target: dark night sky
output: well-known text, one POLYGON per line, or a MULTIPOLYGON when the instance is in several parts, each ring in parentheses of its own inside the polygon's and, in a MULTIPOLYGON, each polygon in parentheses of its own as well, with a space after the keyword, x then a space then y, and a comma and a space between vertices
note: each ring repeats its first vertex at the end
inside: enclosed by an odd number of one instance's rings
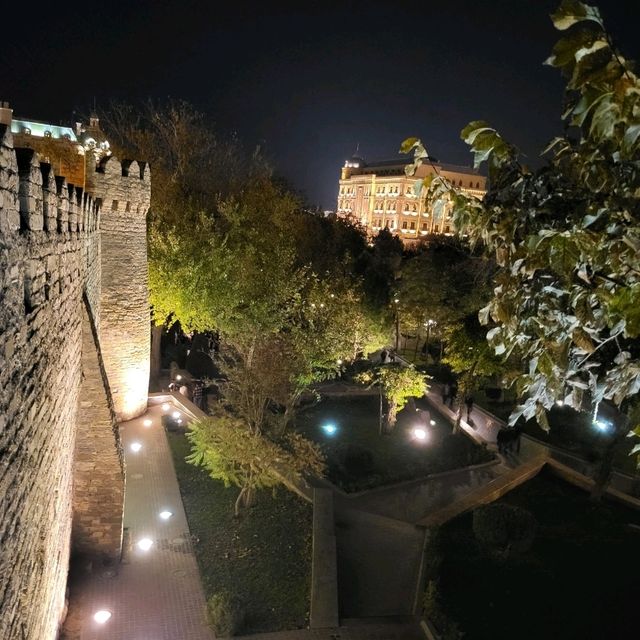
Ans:
MULTIPOLYGON (((561 79, 557 70, 542 65, 557 37, 548 16, 559 0, 446 0, 442 2, 382 2, 262 3, 227 2, 223 9, 210 2, 153 0, 141 2, 53 3, 47 12, 28 11, 23 21, 18 4, 4 30, 0 63, 0 99, 9 100, 17 115, 52 121, 71 121, 74 108, 85 113, 96 99, 100 102, 112 97, 130 100, 170 97, 188 99, 212 118, 221 134, 236 131, 247 145, 263 144, 278 172, 306 194, 311 203, 334 209, 340 167, 359 142, 364 158, 393 157, 405 136, 421 136, 431 154, 444 161, 469 165, 470 157, 459 137, 459 130, 471 119, 487 119, 531 158, 560 128, 561 79)), ((638 59, 640 2, 628 0, 599 0, 606 24, 627 58, 638 59)))

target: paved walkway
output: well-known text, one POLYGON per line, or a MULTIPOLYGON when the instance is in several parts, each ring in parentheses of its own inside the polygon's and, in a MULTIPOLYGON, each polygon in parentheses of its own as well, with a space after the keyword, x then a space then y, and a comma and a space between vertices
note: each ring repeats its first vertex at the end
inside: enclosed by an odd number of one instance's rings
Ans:
POLYGON ((162 407, 151 407, 144 416, 120 425, 127 471, 124 523, 130 534, 131 548, 125 555, 125 562, 117 568, 117 574, 96 571, 78 587, 79 597, 71 600, 70 615, 81 618, 80 640, 213 640, 213 635, 205 623, 205 600, 167 439, 161 423, 162 407), (93 620, 93 614, 102 608, 113 614, 107 623, 100 625, 93 620), (146 537, 154 543, 147 552, 139 548, 137 543, 146 537), (160 517, 162 511, 172 512, 166 521, 160 517), (131 447, 137 443, 142 447, 136 452, 131 447), (151 426, 145 426, 145 420, 151 420, 151 426))

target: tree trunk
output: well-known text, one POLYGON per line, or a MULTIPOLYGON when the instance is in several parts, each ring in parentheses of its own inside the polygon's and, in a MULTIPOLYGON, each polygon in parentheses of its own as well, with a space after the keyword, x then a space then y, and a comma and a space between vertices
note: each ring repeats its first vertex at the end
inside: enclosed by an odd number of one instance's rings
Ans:
POLYGON ((161 341, 163 329, 163 325, 158 325, 151 323, 151 342, 150 365, 150 373, 151 389, 158 389, 159 387, 161 368, 161 341))
POLYGON ((245 495, 248 490, 247 487, 243 487, 240 491, 236 500, 234 504, 234 517, 238 518, 244 505, 245 501, 245 495))
POLYGON ((386 417, 386 432, 391 433, 395 426, 397 418, 397 407, 394 402, 388 401, 388 411, 386 417))

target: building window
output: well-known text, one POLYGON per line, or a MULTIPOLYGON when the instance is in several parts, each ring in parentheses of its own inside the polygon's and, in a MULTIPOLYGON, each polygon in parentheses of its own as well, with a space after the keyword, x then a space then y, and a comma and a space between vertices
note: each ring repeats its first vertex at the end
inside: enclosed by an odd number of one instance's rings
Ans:
POLYGON ((112 203, 112 211, 117 211, 118 209, 118 200, 113 200, 112 203))
POLYGON ((131 210, 131 204, 127 200, 125 210, 126 212, 130 212, 131 210))
POLYGON ((414 212, 417 212, 417 206, 414 204, 412 208, 413 213, 414 212))
POLYGON ((425 230, 427 230, 427 224, 425 223, 422 224, 422 229, 425 230))
POLYGON ((480 184, 478 181, 476 184, 476 189, 479 189, 480 188, 480 184))
POLYGON ((415 222, 412 221, 410 224, 410 228, 413 229, 415 229, 415 222))
POLYGON ((407 221, 403 221, 402 226, 403 229, 407 229, 407 221))
POLYGON ((439 226, 437 223, 434 227, 434 230, 436 233, 439 232, 439 226))
POLYGON ((450 231, 450 227, 448 226, 446 226, 444 230, 445 233, 449 233, 450 231))
POLYGON ((409 211, 409 206, 410 205, 406 204, 404 206, 404 211, 407 212, 409 211))

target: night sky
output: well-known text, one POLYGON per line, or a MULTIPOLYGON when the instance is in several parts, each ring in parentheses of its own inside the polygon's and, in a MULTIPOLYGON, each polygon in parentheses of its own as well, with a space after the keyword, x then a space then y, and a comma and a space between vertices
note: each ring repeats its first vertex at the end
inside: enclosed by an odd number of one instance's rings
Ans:
MULTIPOLYGON (((559 0, 512 0, 421 2, 252 3, 230 2, 219 8, 212 2, 154 2, 51 3, 45 13, 15 3, 3 32, 0 72, 0 99, 10 101, 16 115, 51 121, 73 121, 73 111, 87 113, 95 98, 100 105, 112 97, 132 101, 148 98, 184 98, 206 113, 223 135, 235 131, 247 146, 263 145, 276 170, 307 196, 309 203, 334 209, 340 167, 359 145, 360 154, 369 159, 392 158, 404 137, 421 136, 431 154, 443 161, 469 165, 470 157, 459 137, 460 129, 471 119, 487 119, 534 162, 540 148, 559 131, 562 81, 557 70, 542 65, 557 37, 548 16, 559 0)), ((640 1, 599 0, 607 27, 627 58, 639 59, 640 1)))

